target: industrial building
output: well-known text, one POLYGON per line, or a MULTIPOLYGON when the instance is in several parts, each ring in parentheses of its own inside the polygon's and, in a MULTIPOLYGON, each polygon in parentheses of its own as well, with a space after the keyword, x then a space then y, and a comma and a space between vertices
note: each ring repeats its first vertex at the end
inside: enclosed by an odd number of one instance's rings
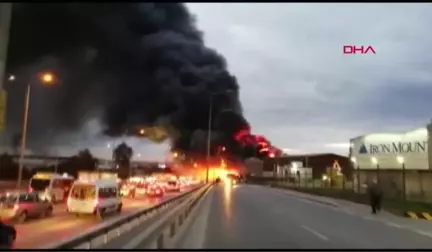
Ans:
POLYGON ((431 144, 428 140, 428 135, 429 137, 427 126, 407 132, 401 133, 374 133, 354 138, 350 140, 350 156, 356 167, 362 170, 375 170, 378 165, 380 169, 400 170, 403 163, 406 169, 417 170, 427 170, 432 169, 431 155, 429 145, 431 144))
POLYGON ((404 191, 409 195, 415 198, 424 198, 427 193, 432 199, 432 151, 430 137, 432 130, 432 124, 406 132, 398 133, 374 133, 354 138, 350 140, 350 159, 356 171, 355 183, 360 186, 376 178, 389 194, 399 195, 404 191))
POLYGON ((293 155, 282 157, 278 157, 271 159, 267 159, 264 163, 263 171, 265 176, 287 177, 286 175, 293 172, 301 174, 302 173, 309 173, 304 175, 314 179, 322 179, 322 175, 326 173, 327 169, 332 168, 336 164, 340 167, 340 171, 347 179, 351 179, 352 175, 352 166, 349 157, 330 153, 323 153, 321 154, 293 155))

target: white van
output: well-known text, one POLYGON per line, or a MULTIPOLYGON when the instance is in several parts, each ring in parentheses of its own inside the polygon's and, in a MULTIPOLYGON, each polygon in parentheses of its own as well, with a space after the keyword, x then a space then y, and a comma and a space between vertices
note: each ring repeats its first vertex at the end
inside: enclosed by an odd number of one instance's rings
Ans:
POLYGON ((100 218, 103 218, 107 214, 116 212, 120 213, 122 209, 122 203, 116 180, 105 180, 85 181, 79 180, 74 182, 67 201, 67 212, 76 214, 78 217, 82 214, 91 214, 96 215, 100 218))
POLYGON ((42 199, 47 200, 53 203, 59 202, 63 202, 68 197, 70 189, 74 181, 74 177, 70 176, 66 174, 61 175, 56 173, 42 172, 38 172, 30 179, 29 186, 29 192, 37 192, 42 199))

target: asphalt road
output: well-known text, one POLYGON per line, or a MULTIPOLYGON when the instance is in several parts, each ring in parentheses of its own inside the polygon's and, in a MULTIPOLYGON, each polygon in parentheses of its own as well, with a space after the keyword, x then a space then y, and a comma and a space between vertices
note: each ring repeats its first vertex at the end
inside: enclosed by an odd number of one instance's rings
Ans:
POLYGON ((387 221, 383 218, 373 216, 369 213, 361 213, 305 199, 294 193, 288 193, 282 190, 252 185, 236 185, 232 187, 221 185, 215 188, 208 213, 206 232, 203 243, 203 248, 208 249, 392 249, 432 249, 432 236, 428 234, 422 234, 406 228, 400 225, 387 221))
MULTIPOLYGON (((30 220, 26 223, 14 225, 17 230, 17 239, 15 245, 15 249, 32 249, 43 248, 52 243, 58 242, 64 239, 70 238, 94 227, 103 223, 101 222, 120 216, 115 214, 108 216, 103 220, 99 221, 91 216, 79 218, 66 212, 66 205, 56 205, 53 216, 48 218, 30 220)), ((178 193, 168 193, 162 198, 149 198, 145 197, 140 199, 123 198, 123 210, 121 215, 125 215, 153 206, 178 195, 178 193)))

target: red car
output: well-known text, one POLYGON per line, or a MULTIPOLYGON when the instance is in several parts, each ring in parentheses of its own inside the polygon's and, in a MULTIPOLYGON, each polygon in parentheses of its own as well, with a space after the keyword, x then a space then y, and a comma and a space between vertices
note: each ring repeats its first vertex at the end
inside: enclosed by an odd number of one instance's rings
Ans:
POLYGON ((158 185, 152 184, 154 185, 149 185, 147 189, 147 195, 150 197, 163 197, 164 193, 164 191, 162 187, 158 185))

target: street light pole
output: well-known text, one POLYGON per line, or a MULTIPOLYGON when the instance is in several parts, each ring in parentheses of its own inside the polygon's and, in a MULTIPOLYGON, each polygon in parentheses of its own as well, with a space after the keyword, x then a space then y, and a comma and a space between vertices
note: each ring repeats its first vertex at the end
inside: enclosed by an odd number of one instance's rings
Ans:
MULTIPOLYGON (((24 158, 26 146, 27 131, 29 111, 30 103, 31 91, 31 87, 35 78, 32 74, 28 83, 27 86, 25 98, 24 116, 23 121, 21 139, 20 153, 19 162, 19 166, 17 184, 17 189, 21 188, 23 168, 24 162, 24 158)), ((39 76, 38 77, 43 83, 48 84, 53 84, 55 80, 55 77, 50 73, 46 73, 39 76)))
POLYGON ((403 162, 402 165, 402 170, 403 186, 403 196, 404 208, 405 212, 407 210, 406 205, 407 205, 406 192, 406 171, 405 162, 403 162))
POLYGON ((379 168, 380 168, 379 166, 378 159, 376 157, 372 157, 371 160, 371 161, 376 167, 376 178, 377 176, 376 180, 378 184, 380 183, 379 168))
POLYGON ((31 84, 32 80, 30 80, 27 86, 25 100, 24 116, 22 128, 21 144, 20 149, 19 167, 17 185, 17 189, 20 189, 22 180, 23 166, 24 157, 26 146, 27 129, 28 121, 29 108, 31 91, 31 84))
POLYGON ((210 94, 210 101, 209 110, 208 115, 209 113, 208 124, 207 143, 207 148, 206 159, 207 163, 206 172, 206 183, 210 182, 209 181, 210 160, 211 142, 211 132, 213 108, 213 97, 217 95, 223 94, 227 94, 233 92, 233 90, 227 90, 223 92, 214 93, 210 94))
POLYGON ((405 160, 403 156, 397 156, 397 161, 402 167, 402 183, 403 197, 403 201, 404 211, 406 211, 406 173, 405 160))
POLYGON ((210 98, 209 113, 208 124, 207 143, 206 162, 207 163, 206 170, 206 183, 210 182, 209 181, 210 160, 211 141, 211 129, 212 121, 213 103, 213 95, 211 95, 210 98))

